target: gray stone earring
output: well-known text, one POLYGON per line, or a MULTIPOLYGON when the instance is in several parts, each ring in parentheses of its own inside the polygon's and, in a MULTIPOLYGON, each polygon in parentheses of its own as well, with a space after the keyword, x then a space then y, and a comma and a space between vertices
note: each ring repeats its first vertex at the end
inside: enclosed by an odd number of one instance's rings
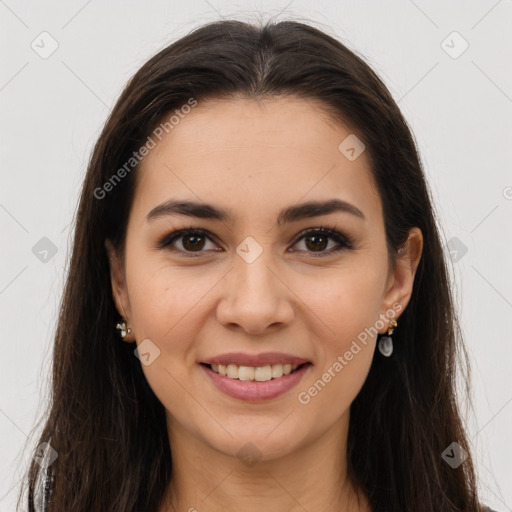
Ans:
POLYGON ((116 329, 120 330, 120 334, 123 340, 125 339, 127 335, 131 333, 131 328, 129 328, 124 320, 122 322, 118 323, 117 322, 116 329))
POLYGON ((390 320, 391 325, 388 329, 387 336, 382 336, 378 344, 379 351, 386 357, 390 357, 393 352, 393 344, 391 336, 393 334, 394 330, 397 326, 397 322, 393 319, 390 320))

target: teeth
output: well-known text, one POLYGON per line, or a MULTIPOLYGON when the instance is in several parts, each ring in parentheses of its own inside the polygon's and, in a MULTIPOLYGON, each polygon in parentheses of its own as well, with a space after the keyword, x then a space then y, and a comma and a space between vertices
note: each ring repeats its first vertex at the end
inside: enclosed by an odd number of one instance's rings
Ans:
MULTIPOLYGON (((250 367, 242 366, 238 367, 235 365, 228 365, 230 366, 234 366, 237 373, 238 374, 231 377, 234 378, 238 378, 239 380, 246 381, 254 380, 255 376, 255 369, 254 367, 250 367)), ((230 376, 228 372, 228 377, 230 376)))
POLYGON ((213 371, 227 377, 244 381, 250 381, 254 380, 262 382, 271 380, 273 378, 279 378, 290 373, 294 370, 298 368, 299 365, 286 364, 282 365, 280 364, 257 367, 239 366, 234 364, 222 365, 212 364, 211 367, 213 371))
POLYGON ((239 370, 237 366, 232 364, 228 364, 226 368, 226 372, 225 375, 231 378, 239 378, 239 370))

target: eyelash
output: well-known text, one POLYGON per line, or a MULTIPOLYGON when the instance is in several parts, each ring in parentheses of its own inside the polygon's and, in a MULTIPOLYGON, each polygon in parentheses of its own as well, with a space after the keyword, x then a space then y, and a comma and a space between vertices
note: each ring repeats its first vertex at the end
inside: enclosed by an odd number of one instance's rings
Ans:
MULTIPOLYGON (((298 251, 311 253, 312 257, 321 257, 334 254, 344 250, 353 250, 354 248, 352 239, 349 237, 340 233, 334 229, 323 227, 303 231, 298 235, 293 244, 294 245, 308 236, 315 235, 322 235, 335 240, 338 244, 337 248, 317 253, 313 251, 298 251)), ((188 229, 176 230, 164 236, 157 244, 158 249, 165 249, 180 253, 187 254, 187 257, 198 257, 203 251, 185 251, 169 247, 172 243, 187 235, 196 235, 201 236, 213 241, 208 232, 201 229, 190 228, 188 229)))

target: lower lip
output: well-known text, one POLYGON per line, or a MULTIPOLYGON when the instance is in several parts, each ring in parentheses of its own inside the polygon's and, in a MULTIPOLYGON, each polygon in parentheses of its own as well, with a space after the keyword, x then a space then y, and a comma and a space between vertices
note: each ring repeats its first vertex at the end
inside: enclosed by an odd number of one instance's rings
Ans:
POLYGON ((255 402, 269 400, 278 397, 291 389, 298 384, 305 373, 309 371, 311 364, 306 364, 295 371, 281 377, 262 382, 256 381, 242 381, 224 376, 215 372, 207 366, 201 364, 201 366, 208 376, 220 391, 231 397, 246 401, 255 402))

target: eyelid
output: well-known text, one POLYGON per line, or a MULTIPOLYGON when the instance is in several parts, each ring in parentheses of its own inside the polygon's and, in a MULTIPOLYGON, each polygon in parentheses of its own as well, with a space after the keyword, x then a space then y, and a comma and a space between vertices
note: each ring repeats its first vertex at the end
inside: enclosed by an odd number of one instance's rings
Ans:
MULTIPOLYGON (((320 251, 316 253, 313 251, 292 251, 302 253, 303 252, 311 255, 315 257, 325 256, 340 252, 343 250, 354 250, 354 243, 351 237, 338 231, 336 227, 332 228, 321 226, 318 227, 305 229, 296 235, 292 243, 292 247, 308 235, 323 235, 336 241, 338 245, 337 248, 326 251, 320 251)), ((189 227, 189 228, 178 229, 171 232, 162 237, 157 243, 157 249, 167 249, 173 252, 184 254, 193 257, 201 255, 204 251, 185 251, 173 248, 168 249, 173 242, 187 235, 196 234, 212 241, 216 243, 216 237, 207 230, 200 228, 189 227)))

